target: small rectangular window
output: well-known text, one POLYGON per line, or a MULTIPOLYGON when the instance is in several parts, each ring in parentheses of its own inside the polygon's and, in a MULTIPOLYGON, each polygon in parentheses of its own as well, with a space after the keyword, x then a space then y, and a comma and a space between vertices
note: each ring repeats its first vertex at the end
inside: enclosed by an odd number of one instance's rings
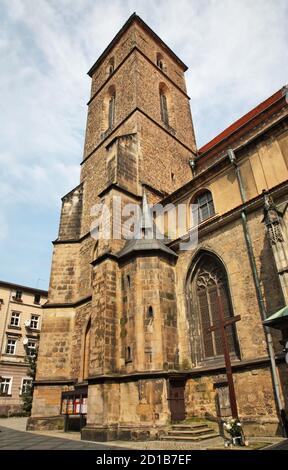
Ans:
POLYGON ((38 304, 39 306, 41 299, 41 295, 39 294, 35 294, 34 299, 34 304, 38 304))
POLYGON ((27 355, 31 357, 35 356, 36 352, 36 341, 28 341, 27 348, 27 355))
POLYGON ((19 327, 20 325, 20 312, 15 312, 13 311, 11 315, 10 322, 10 326, 19 327))
POLYGON ((15 355, 16 351, 16 341, 18 340, 9 338, 7 340, 6 350, 6 354, 15 355))
POLYGON ((0 379, 0 389, 1 395, 11 395, 12 381, 12 377, 3 377, 3 375, 0 379))
POLYGON ((30 328, 33 329, 39 329, 39 316, 37 315, 33 315, 32 313, 30 323, 30 328))
POLYGON ((28 392, 32 385, 32 379, 28 378, 23 378, 22 381, 21 389, 20 394, 26 394, 28 392))
POLYGON ((15 299, 19 301, 23 300, 22 299, 22 291, 18 290, 16 290, 15 299))

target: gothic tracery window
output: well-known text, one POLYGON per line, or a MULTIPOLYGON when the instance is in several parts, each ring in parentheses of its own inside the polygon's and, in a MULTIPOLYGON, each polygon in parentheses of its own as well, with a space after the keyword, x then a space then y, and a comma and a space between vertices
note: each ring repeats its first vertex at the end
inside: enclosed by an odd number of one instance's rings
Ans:
MULTIPOLYGON (((231 303, 229 289, 225 270, 221 263, 215 257, 208 255, 203 255, 198 265, 194 278, 194 288, 196 295, 197 306, 200 326, 203 352, 203 359, 210 359, 224 355, 220 329, 220 327, 213 331, 208 331, 211 326, 219 326, 220 318, 220 309, 222 304, 224 316, 225 320, 233 316, 233 311, 231 303)), ((235 355, 239 355, 235 324, 226 326, 225 330, 230 353, 235 355)))

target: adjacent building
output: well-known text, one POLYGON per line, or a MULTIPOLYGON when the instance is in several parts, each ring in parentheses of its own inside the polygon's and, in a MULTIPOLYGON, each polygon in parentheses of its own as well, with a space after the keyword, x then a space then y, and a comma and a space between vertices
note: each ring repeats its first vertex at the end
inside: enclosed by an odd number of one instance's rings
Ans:
POLYGON ((0 281, 0 388, 0 415, 8 415, 12 413, 20 411, 22 402, 21 395, 31 383, 32 379, 27 374, 27 356, 33 356, 38 346, 42 320, 42 306, 47 300, 47 291, 28 287, 3 281, 0 281))
MULTIPOLYGON (((288 170, 288 117, 287 90, 285 86, 245 115, 200 149, 196 147, 191 110, 185 82, 186 64, 134 13, 88 72, 92 80, 80 184, 63 197, 59 231, 54 247, 48 301, 45 305, 32 412, 28 428, 62 427, 67 415, 84 415, 82 434, 83 439, 154 438, 168 432, 171 422, 195 417, 215 420, 230 415, 229 391, 223 353, 223 336, 229 347, 238 411, 247 434, 282 434, 288 409, 288 376, 280 333, 265 326, 263 321, 286 305, 288 244, 287 238, 288 170), (98 203, 112 209, 116 197, 124 208, 130 202, 147 209, 147 204, 179 207, 197 205, 197 212, 189 213, 184 225, 176 227, 173 235, 162 239, 146 238, 127 240, 112 236, 97 240, 91 236, 94 205, 98 203), (198 244, 185 251, 180 247, 197 227, 198 244), (266 212, 273 207, 275 224, 269 225, 272 219, 266 212), (225 336, 219 334, 225 318, 225 336)), ((110 220, 118 226, 126 220, 123 213, 122 218, 110 220)))

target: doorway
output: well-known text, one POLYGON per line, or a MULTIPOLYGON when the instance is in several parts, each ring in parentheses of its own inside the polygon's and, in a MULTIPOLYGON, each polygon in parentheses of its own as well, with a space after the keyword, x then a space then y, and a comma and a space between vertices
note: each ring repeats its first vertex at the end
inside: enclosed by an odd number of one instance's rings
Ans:
POLYGON ((172 422, 185 420, 186 416, 185 407, 185 380, 181 379, 170 379, 169 384, 169 393, 168 397, 171 416, 171 420, 172 422))

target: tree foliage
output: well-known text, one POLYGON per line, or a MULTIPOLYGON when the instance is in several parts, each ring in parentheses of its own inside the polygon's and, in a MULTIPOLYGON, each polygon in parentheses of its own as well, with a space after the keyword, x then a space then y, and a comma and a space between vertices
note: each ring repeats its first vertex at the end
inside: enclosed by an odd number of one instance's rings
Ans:
POLYGON ((36 372, 37 359, 38 353, 38 349, 36 349, 34 355, 30 357, 27 353, 26 356, 26 361, 28 364, 28 370, 27 374, 32 380, 31 385, 27 386, 26 391, 22 393, 21 397, 22 399, 22 408, 25 413, 30 414, 31 412, 33 399, 34 383, 36 372))

